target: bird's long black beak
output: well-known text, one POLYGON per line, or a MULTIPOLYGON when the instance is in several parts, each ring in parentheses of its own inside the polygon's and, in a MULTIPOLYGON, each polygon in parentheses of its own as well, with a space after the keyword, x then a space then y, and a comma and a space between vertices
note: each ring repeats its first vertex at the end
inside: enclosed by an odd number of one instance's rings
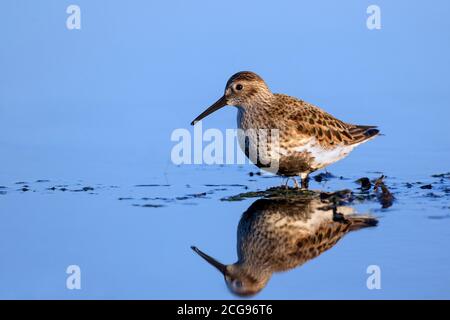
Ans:
POLYGON ((196 247, 195 246, 191 246, 191 249, 194 251, 206 261, 217 269, 225 276, 226 270, 226 265, 223 264, 219 262, 210 256, 206 254, 200 250, 196 247))
POLYGON ((214 112, 227 105, 227 101, 226 100, 225 95, 224 95, 217 101, 203 112, 198 116, 191 122, 191 125, 193 125, 197 122, 201 120, 210 114, 214 112))

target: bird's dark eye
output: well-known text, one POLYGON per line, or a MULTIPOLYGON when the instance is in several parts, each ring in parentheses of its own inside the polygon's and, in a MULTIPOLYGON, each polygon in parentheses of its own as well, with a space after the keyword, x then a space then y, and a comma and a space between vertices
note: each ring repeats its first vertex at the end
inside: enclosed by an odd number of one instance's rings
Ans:
POLYGON ((237 84, 236 86, 236 90, 240 91, 241 90, 243 89, 243 85, 241 84, 237 84))
POLYGON ((242 283, 242 282, 238 280, 234 280, 233 283, 233 285, 237 288, 241 288, 243 284, 242 283))

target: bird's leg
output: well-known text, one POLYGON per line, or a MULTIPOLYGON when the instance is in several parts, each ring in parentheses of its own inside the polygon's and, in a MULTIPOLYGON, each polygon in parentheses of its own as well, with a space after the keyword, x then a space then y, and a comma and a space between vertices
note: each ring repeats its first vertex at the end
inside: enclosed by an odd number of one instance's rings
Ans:
POLYGON ((290 178, 288 177, 287 177, 285 182, 284 183, 284 188, 287 189, 288 189, 288 183, 290 178))
POLYGON ((301 188, 304 189, 308 189, 309 185, 309 180, 308 173, 303 173, 300 175, 301 179, 301 188))
POLYGON ((309 177, 307 177, 303 179, 302 182, 302 188, 304 189, 308 189, 309 187, 309 177))

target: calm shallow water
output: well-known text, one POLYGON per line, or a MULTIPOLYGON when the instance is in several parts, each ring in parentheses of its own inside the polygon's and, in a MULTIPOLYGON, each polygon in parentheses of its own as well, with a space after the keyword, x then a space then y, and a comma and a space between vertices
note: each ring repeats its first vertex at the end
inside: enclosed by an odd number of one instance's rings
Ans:
MULTIPOLYGON (((131 6, 79 0, 84 16, 82 31, 65 30, 65 7, 53 2, 25 5, 12 1, 1 4, 0 27, 3 39, 0 52, 0 252, 0 298, 180 298, 237 298, 228 291, 221 275, 189 249, 193 244, 226 264, 236 261, 237 226, 242 215, 256 199, 230 202, 221 198, 280 185, 282 179, 249 175, 254 166, 174 166, 170 160, 172 130, 189 127, 190 120, 221 94, 228 76, 239 70, 250 69, 262 74, 274 91, 298 96, 347 121, 364 124, 378 124, 384 135, 356 149, 348 158, 328 168, 337 178, 323 183, 311 182, 314 190, 335 191, 347 188, 357 191, 355 180, 362 177, 377 178, 383 173, 396 201, 385 210, 376 200, 350 204, 360 213, 369 213, 379 219, 379 226, 349 233, 332 248, 298 268, 274 275, 264 290, 254 297, 263 299, 360 298, 450 298, 450 211, 449 180, 430 176, 450 171, 450 142, 448 137, 450 54, 450 43, 442 41, 449 29, 448 5, 444 0, 437 5, 378 1, 384 13, 382 30, 373 32, 365 29, 365 6, 355 2, 336 5, 332 0, 323 5, 291 3, 278 7, 227 2, 212 4, 173 2, 157 5, 142 0, 131 6), (82 273, 82 290, 66 290, 67 265, 80 265, 82 273), (367 290, 367 266, 378 265, 381 269, 381 290, 367 290), (239 6, 229 19, 217 19, 217 13, 239 6), (230 21, 241 21, 242 28, 230 28, 230 21), (233 39, 233 45, 224 45, 224 39, 233 39), (432 189, 419 188, 432 183, 432 189)), ((230 107, 203 121, 203 128, 234 128, 236 111, 230 107)))
MULTIPOLYGON (((227 289, 221 275, 192 252, 189 247, 195 245, 223 262, 230 263, 236 260, 236 236, 238 223, 242 214, 256 199, 250 199, 237 202, 221 201, 224 197, 277 185, 281 182, 279 178, 249 177, 246 168, 225 167, 221 168, 169 167, 164 186, 111 185, 87 182, 65 183, 61 181, 27 182, 29 191, 22 192, 23 184, 6 183, 1 196, 1 253, 4 258, 1 265, 2 298, 235 298, 227 289), (82 291, 70 291, 65 288, 65 268, 73 263, 82 268, 82 291), (246 186, 229 186, 238 183, 246 186)), ((450 253, 445 248, 450 238, 449 225, 450 181, 424 176, 407 179, 393 176, 386 179, 386 183, 397 198, 392 207, 383 210, 376 200, 353 205, 359 213, 370 213, 379 219, 379 226, 348 234, 332 248, 304 265, 287 272, 274 274, 266 288, 255 297, 264 298, 448 298, 449 268, 450 253), (368 290, 366 286, 366 268, 370 265, 379 265, 382 272, 382 290, 368 290), (433 189, 420 189, 426 183, 433 183, 433 189), (408 189, 404 183, 421 181, 408 189)), ((356 176, 346 176, 346 180, 332 179, 324 184, 312 183, 312 189, 331 190, 350 188, 357 190, 356 176)), ((163 183, 155 180, 146 180, 141 183, 163 183)), ((379 177, 374 173, 367 173, 369 177, 379 177)))

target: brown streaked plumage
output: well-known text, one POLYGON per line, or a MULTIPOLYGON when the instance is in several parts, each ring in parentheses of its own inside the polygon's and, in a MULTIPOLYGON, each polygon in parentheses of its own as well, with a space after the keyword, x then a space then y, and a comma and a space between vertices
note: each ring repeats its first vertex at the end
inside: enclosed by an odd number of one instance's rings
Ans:
POLYGON ((238 260, 235 264, 224 265, 204 253, 195 247, 192 248, 205 259, 221 271, 229 288, 233 293, 243 296, 256 294, 264 288, 274 272, 286 271, 301 265, 318 256, 325 251, 331 248, 347 233, 359 229, 376 225, 378 221, 373 217, 354 214, 353 209, 345 206, 337 207, 327 200, 322 200, 317 195, 312 197, 291 199, 285 198, 261 199, 254 202, 241 217, 238 227, 237 235, 238 239, 238 260))
POLYGON ((259 129, 277 130, 279 134, 279 149, 276 154, 280 156, 276 173, 286 177, 300 176, 302 180, 302 187, 307 188, 308 175, 312 172, 325 167, 347 156, 356 146, 373 138, 379 134, 379 130, 375 126, 355 125, 344 122, 334 117, 323 110, 302 100, 282 94, 273 94, 262 78, 253 72, 243 71, 233 75, 227 82, 224 95, 215 103, 196 118, 191 124, 193 124, 226 105, 232 105, 238 107, 238 128, 245 130, 253 129, 256 133, 247 134, 246 139, 242 139, 241 147, 248 157, 253 152, 259 156, 254 163, 262 169, 266 169, 265 164, 269 163, 275 159, 275 151, 269 147, 266 152, 259 150, 257 145, 259 129))

